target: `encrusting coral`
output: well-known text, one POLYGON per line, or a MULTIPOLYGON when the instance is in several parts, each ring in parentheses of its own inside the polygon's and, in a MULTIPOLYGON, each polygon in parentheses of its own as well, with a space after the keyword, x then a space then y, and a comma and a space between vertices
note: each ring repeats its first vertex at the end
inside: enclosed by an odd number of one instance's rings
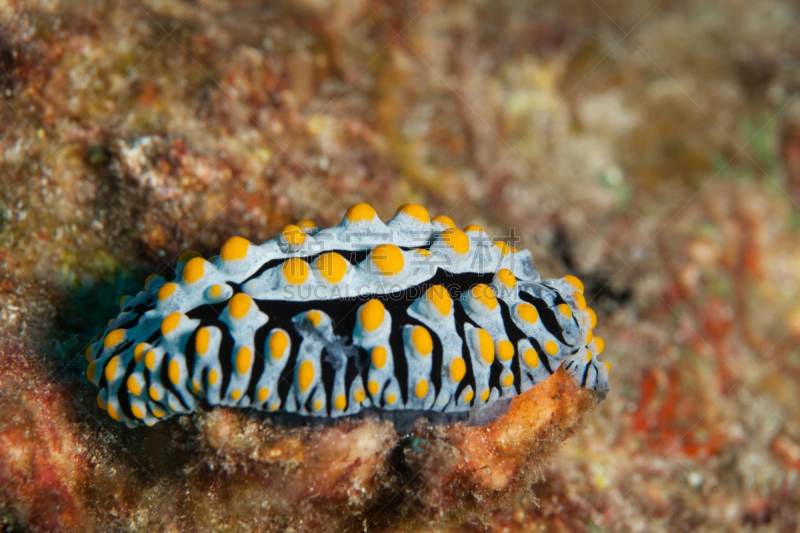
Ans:
POLYGON ((438 424, 421 417, 409 433, 397 433, 390 421, 374 418, 341 420, 330 426, 283 428, 259 415, 249 414, 239 409, 216 408, 195 415, 201 443, 209 455, 182 483, 194 504, 224 524, 226 513, 219 513, 219 507, 235 506, 227 511, 250 517, 250 526, 280 529, 280 525, 291 525, 298 531, 360 531, 365 520, 369 531, 415 530, 420 524, 445 524, 481 519, 528 493, 531 484, 540 479, 543 465, 564 439, 577 429, 581 419, 596 404, 595 392, 578 387, 568 373, 559 371, 533 389, 512 399, 507 413, 485 426, 469 426, 464 423, 438 424), (250 498, 231 497, 247 493, 250 498))

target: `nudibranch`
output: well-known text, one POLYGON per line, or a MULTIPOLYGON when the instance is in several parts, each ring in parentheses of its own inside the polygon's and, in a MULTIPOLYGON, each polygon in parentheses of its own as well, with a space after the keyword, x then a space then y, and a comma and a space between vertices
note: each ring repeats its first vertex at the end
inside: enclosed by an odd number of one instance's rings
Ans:
POLYGON ((351 416, 366 409, 459 413, 480 409, 524 393, 563 366, 579 385, 606 394, 610 364, 597 361, 605 342, 593 334, 597 315, 587 306, 582 283, 573 276, 542 281, 527 250, 519 251, 502 241, 495 241, 477 224, 459 231, 448 216, 430 217, 427 209, 415 204, 402 205, 390 221, 383 223, 371 206, 362 203, 350 207, 339 225, 322 230, 309 220, 286 226, 279 235, 259 246, 237 236, 226 241, 219 255, 208 259, 189 251, 178 258, 173 281, 152 274, 139 294, 120 298, 120 313, 110 321, 102 339, 86 348, 87 378, 101 389, 96 401, 114 420, 151 425, 172 415, 190 413, 204 400, 208 404, 284 412, 313 417, 351 416))

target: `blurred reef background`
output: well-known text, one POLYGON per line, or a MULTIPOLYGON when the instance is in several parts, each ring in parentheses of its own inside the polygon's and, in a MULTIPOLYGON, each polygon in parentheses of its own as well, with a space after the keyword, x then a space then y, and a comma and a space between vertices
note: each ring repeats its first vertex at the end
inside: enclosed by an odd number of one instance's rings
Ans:
POLYGON ((798 532, 800 521, 800 3, 774 0, 411 1, 355 0, 222 1, 124 0, 117 2, 0 0, 0 463, 0 528, 7 531, 356 531, 551 532, 725 531, 798 532), (317 429, 275 427, 245 413, 219 409, 133 431, 109 419, 95 404, 96 391, 84 378, 83 350, 117 309, 117 298, 140 289, 147 274, 168 271, 180 252, 190 248, 210 257, 233 234, 261 243, 289 223, 309 218, 324 226, 338 223, 349 204, 369 202, 386 221, 400 204, 413 201, 464 225, 478 223, 494 235, 518 237, 545 278, 574 274, 583 281, 612 365, 612 393, 599 405, 557 374, 512 421, 480 429, 419 424, 410 436, 397 435, 388 422, 364 421, 317 429))

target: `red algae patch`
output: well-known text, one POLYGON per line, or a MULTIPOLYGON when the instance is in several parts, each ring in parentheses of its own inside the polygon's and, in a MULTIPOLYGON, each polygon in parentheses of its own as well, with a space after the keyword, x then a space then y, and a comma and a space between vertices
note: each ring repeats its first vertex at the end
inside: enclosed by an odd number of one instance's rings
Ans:
POLYGON ((4 520, 23 524, 35 531, 89 531, 93 529, 89 514, 80 495, 80 489, 89 465, 82 439, 75 434, 75 425, 70 422, 70 405, 66 396, 56 385, 47 381, 34 362, 33 354, 19 343, 4 338, 0 343, 0 447, 0 503, 4 511, 4 520))

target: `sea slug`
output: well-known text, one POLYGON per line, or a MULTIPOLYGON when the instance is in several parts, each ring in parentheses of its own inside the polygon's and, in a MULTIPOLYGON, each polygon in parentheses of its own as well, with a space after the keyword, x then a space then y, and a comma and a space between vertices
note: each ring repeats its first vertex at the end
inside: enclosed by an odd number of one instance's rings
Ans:
POLYGON ((586 305, 581 282, 573 276, 542 281, 527 250, 520 252, 504 242, 495 241, 479 226, 471 225, 460 231, 446 215, 431 219, 426 209, 413 203, 401 206, 394 217, 384 224, 368 204, 350 206, 340 224, 325 230, 306 220, 286 227, 278 236, 259 246, 237 236, 224 243, 220 255, 207 260, 192 251, 179 256, 173 281, 154 275, 146 280, 143 292, 120 299, 120 313, 110 321, 102 339, 86 348, 87 378, 101 388, 96 402, 113 418, 131 425, 152 424, 172 415, 191 413, 203 399, 210 405, 245 407, 317 417, 352 416, 364 409, 457 413, 481 409, 528 391, 563 365, 580 386, 595 389, 602 397, 608 390, 610 364, 597 361, 605 343, 593 334, 597 315, 586 305))

